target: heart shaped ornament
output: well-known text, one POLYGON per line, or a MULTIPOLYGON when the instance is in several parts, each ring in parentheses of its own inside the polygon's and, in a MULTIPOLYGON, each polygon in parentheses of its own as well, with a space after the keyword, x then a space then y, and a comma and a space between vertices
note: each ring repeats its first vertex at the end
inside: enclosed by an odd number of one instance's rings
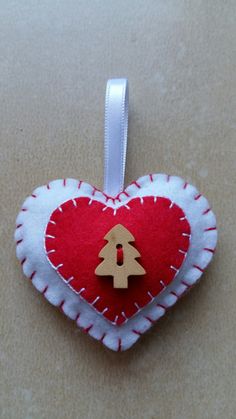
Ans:
MULTIPOLYGON (((206 199, 192 186, 178 177, 161 174, 151 174, 140 178, 116 195, 103 192, 85 182, 72 179, 56 180, 36 189, 26 200, 17 218, 15 237, 17 248, 17 256, 21 263, 24 273, 49 302, 58 307, 83 330, 112 350, 119 351, 128 349, 172 306, 196 283, 211 260, 215 250, 217 240, 216 219, 206 199)), ((116 135, 109 135, 105 145, 119 145, 123 148, 122 152, 116 153, 105 151, 105 181, 108 185, 105 189, 112 193, 118 182, 117 174, 122 177, 126 146, 124 139, 126 136, 124 127, 123 141, 117 140, 112 144, 116 135), (118 159, 120 169, 111 174, 118 159)), ((123 104, 126 80, 111 81, 107 94, 110 104, 106 112, 106 121, 117 103, 123 104), (119 87, 119 82, 122 89, 112 102, 112 86, 119 87)), ((117 130, 116 120, 111 124, 117 130)))

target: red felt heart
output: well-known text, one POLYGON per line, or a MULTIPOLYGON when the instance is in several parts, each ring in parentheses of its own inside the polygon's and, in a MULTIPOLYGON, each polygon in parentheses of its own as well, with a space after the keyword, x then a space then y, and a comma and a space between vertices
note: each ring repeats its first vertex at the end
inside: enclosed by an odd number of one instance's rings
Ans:
POLYGON ((80 197, 66 202, 54 211, 47 226, 45 236, 45 247, 49 261, 71 288, 109 320, 118 324, 122 324, 142 307, 146 305, 166 287, 172 281, 183 262, 189 246, 190 236, 190 227, 183 210, 166 198, 154 197, 134 198, 124 205, 116 209, 105 205, 98 201, 80 197), (104 237, 112 227, 120 223, 131 232, 135 239, 133 245, 139 252, 141 256, 138 261, 146 271, 145 275, 129 277, 129 284, 128 289, 114 289, 112 277, 103 277, 95 275, 95 269, 102 260, 97 256, 106 243, 104 237))

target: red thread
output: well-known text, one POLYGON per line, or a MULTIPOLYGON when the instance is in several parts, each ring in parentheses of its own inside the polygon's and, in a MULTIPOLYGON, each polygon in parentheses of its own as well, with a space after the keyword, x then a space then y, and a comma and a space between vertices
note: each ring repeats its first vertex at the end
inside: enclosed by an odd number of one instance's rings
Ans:
POLYGON ((114 204, 116 199, 115 197, 111 197, 104 192, 101 191, 97 189, 96 190, 101 193, 105 196, 105 202, 107 202, 109 201, 110 198, 114 204))
POLYGON ((65 188, 66 184, 66 179, 63 179, 63 185, 65 188))
POLYGON ((183 188, 184 189, 186 189, 188 185, 187 181, 186 183, 185 181, 183 188))
POLYGON ((62 300, 59 306, 57 307, 63 312, 64 312, 63 307, 63 306, 65 302, 65 300, 62 300))
POLYGON ((83 329, 84 332, 87 333, 92 329, 93 325, 92 323, 91 325, 86 328, 83 329))
POLYGON ((127 191, 124 191, 120 193, 119 196, 122 194, 123 194, 127 197, 131 197, 130 196, 127 191))
POLYGON ((169 293, 173 295, 178 298, 179 298, 179 294, 178 296, 174 291, 172 291, 169 293))
POLYGON ((25 262, 27 258, 26 257, 21 261, 21 265, 23 265, 25 262))
POLYGON ((171 181, 170 180, 170 177, 172 176, 168 175, 167 176, 167 182, 171 181))
POLYGON ((151 182, 153 182, 153 174, 150 174, 149 177, 151 182))
POLYGON ((48 190, 50 189, 50 185, 48 184, 46 185, 48 190))
POLYGON ((204 230, 206 233, 208 231, 212 231, 218 229, 215 227, 211 227, 204 230))
POLYGON ((144 316, 144 318, 145 318, 152 324, 154 324, 156 322, 148 316, 144 316))
POLYGON ((215 249, 205 248, 203 250, 213 253, 215 252, 215 249))
POLYGON ((188 288, 191 288, 191 285, 188 284, 184 281, 182 281, 180 282, 188 288))
POLYGON ((81 313, 78 313, 75 319, 76 323, 79 318, 81 313))
POLYGON ((132 185, 132 184, 136 186, 136 187, 140 189, 141 188, 140 184, 136 181, 134 181, 130 184, 132 185))
POLYGON ((22 208, 21 211, 26 212, 28 210, 26 208, 22 208))
POLYGON ((99 190, 95 187, 93 187, 92 196, 96 195, 94 194, 99 190))
POLYGON ((122 347, 122 342, 120 337, 118 340, 118 350, 117 348, 118 352, 120 352, 122 347))
POLYGON ((138 335, 141 336, 142 334, 142 333, 134 329, 132 329, 132 331, 133 333, 138 335))
POLYGON ((107 334, 105 332, 100 339, 100 342, 103 342, 104 339, 107 334))
POLYGON ((160 307, 165 310, 167 309, 167 307, 163 305, 158 303, 157 306, 158 307, 160 307))
POLYGON ((48 288, 48 285, 47 285, 42 292, 42 293, 44 296, 48 288))
MULTIPOLYGON (((130 196, 126 190, 124 190, 117 194, 117 196, 113 197, 108 195, 104 192, 92 185, 93 189, 92 195, 95 195, 96 192, 100 192, 106 199, 106 203, 110 198, 114 204, 117 199, 120 203, 120 195, 124 194, 126 197, 130 197, 130 196)), ((82 183, 84 183, 81 179, 78 183, 78 188, 80 189, 82 185, 82 183)), ((135 182, 133 182, 130 184, 134 183, 137 187, 141 188, 141 187, 136 180, 135 182)), ((150 175, 152 178, 153 180, 153 175, 150 175)))
POLYGON ((36 271, 33 271, 30 277, 31 281, 36 273, 36 271))
POLYGON ((18 224, 16 227, 17 230, 19 228, 22 227, 23 224, 18 224))
POLYGON ((24 240, 22 239, 21 239, 17 241, 16 244, 17 245, 18 245, 24 240))
POLYGON ((38 197, 34 194, 31 194, 31 197, 36 198, 38 197))
MULTIPOLYGON (((106 203, 109 199, 111 197, 104 192, 102 192, 102 193, 106 199, 106 203)), ((100 189, 99 192, 101 192, 100 189)))
POLYGON ((205 215, 211 211, 211 208, 209 208, 205 210, 202 215, 205 215))
POLYGON ((117 195, 117 197, 115 198, 119 199, 120 195, 124 194, 126 197, 130 197, 130 196, 126 190, 125 190, 121 192, 117 195))
POLYGON ((196 200, 201 199, 199 198, 203 195, 199 194, 193 198, 196 200))
POLYGON ((203 269, 197 265, 194 265, 192 266, 202 272, 204 272, 204 269, 203 269))

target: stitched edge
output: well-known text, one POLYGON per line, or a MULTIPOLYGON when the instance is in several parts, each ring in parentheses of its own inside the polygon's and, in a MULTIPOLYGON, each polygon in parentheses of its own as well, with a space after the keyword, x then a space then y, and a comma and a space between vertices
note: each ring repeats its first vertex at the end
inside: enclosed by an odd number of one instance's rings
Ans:
MULTIPOLYGON (((211 259, 211 257, 204 267, 200 267, 201 271, 195 266, 192 268, 197 270, 199 275, 194 277, 192 283, 189 283, 189 279, 184 278, 181 282, 183 288, 179 295, 172 291, 169 292, 169 295, 173 296, 174 300, 170 301, 168 305, 157 304, 157 307, 162 309, 163 313, 156 319, 152 319, 149 317, 145 316, 146 320, 150 323, 149 327, 143 327, 144 331, 133 329, 132 332, 135 337, 131 343, 125 346, 121 338, 117 338, 117 346, 115 343, 109 344, 106 343, 106 338, 109 333, 103 333, 101 337, 94 336, 93 330, 94 324, 84 327, 80 322, 80 314, 79 312, 75 319, 78 326, 79 326, 96 339, 99 340, 111 349, 116 350, 122 350, 127 349, 151 326, 153 321, 157 321, 165 312, 170 307, 197 282, 211 259)), ((131 197, 128 191, 132 185, 129 185, 126 189, 119 194, 115 198, 107 196, 96 188, 92 187, 95 190, 94 195, 97 193, 104 196, 106 202, 110 201, 114 204, 116 201, 120 202, 125 199, 131 197)), ((144 184, 141 185, 141 181, 147 181, 152 182, 160 176, 165 176, 161 174, 152 174, 138 179, 134 184, 139 190, 146 185, 144 184)), ((25 274, 34 281, 37 276, 37 272, 33 271, 30 275, 24 267, 27 260, 27 256, 23 257, 18 257, 20 260, 25 274)), ((19 234, 17 232, 21 231, 23 226, 23 222, 19 222, 16 227, 16 241, 22 240, 21 241, 18 246, 24 242, 24 238, 19 238, 19 234)), ((63 309, 66 301, 62 300, 58 306, 67 316, 72 317, 63 309)), ((215 247, 211 249, 206 248, 202 249, 202 252, 208 252, 212 256, 215 250, 215 247)), ((47 297, 48 286, 40 292, 53 304, 56 305, 47 297)), ((202 215, 206 215, 211 212, 214 218, 214 215, 209 207, 202 212, 202 215)), ((210 231, 216 231, 216 225, 215 225, 205 229, 206 233, 210 231)), ((79 180, 78 185, 78 189, 82 188, 83 183, 88 186, 90 186, 84 182, 79 180)), ((186 181, 183 185, 183 189, 187 189, 189 185, 186 181)), ((166 182, 170 182, 170 175, 166 175, 166 181, 166 182)), ((212 240, 216 245, 217 236, 214 236, 212 240)), ((68 180, 63 180, 63 186, 66 186, 68 180)), ((22 207, 22 212, 27 212, 27 208, 22 207)), ((46 187, 49 191, 51 188, 50 183, 46 187)), ((127 332, 126 338, 129 339, 129 332, 127 332)), ((33 194, 32 198, 36 198, 37 194, 33 194)), ((200 200, 201 196, 197 199, 194 199, 196 202, 200 200)), ((181 181, 181 178, 174 178, 181 181)), ((45 188, 42 187, 38 189, 45 188)))
MULTIPOLYGON (((73 276, 67 279, 60 273, 60 268, 63 267, 63 263, 61 263, 56 266, 51 262, 49 255, 56 252, 54 248, 48 252, 46 248, 46 242, 45 238, 49 238, 54 239, 56 237, 46 233, 49 222, 56 224, 52 219, 53 215, 55 211, 60 210, 60 212, 63 212, 62 206, 71 201, 73 205, 77 207, 77 201, 83 197, 78 197, 80 198, 70 199, 64 202, 54 210, 50 217, 50 219, 45 229, 44 238, 44 248, 46 256, 48 261, 52 267, 71 290, 81 297, 88 304, 95 310, 98 314, 103 315, 110 309, 107 307, 100 311, 95 307, 96 302, 101 299, 101 296, 97 295, 91 304, 82 294, 87 290, 83 286, 78 292, 69 284, 74 278, 73 276)), ((123 310, 119 315, 116 315, 113 321, 106 317, 106 319, 114 325, 120 326, 122 324, 126 323, 151 302, 165 290, 169 284, 165 285, 164 281, 160 281, 163 288, 158 294, 154 295, 151 294, 150 290, 147 291, 147 294, 150 300, 145 306, 140 307, 137 302, 134 303, 136 310, 131 317, 127 317, 123 310), (118 325, 118 319, 123 316, 124 321, 118 325)), ((117 212, 120 208, 126 208, 130 210, 129 206, 125 204, 121 205, 116 210, 106 205, 108 204, 103 204, 95 199, 95 195, 99 190, 94 187, 92 193, 93 198, 88 201, 88 205, 90 205, 94 202, 98 202, 105 206, 101 209, 104 211, 110 208, 113 212, 114 216, 116 216, 117 212)), ((174 266, 170 265, 169 269, 175 272, 173 277, 170 282, 171 283, 179 272, 181 267, 184 262, 184 257, 179 268, 177 268, 174 266)), ((184 236, 189 237, 188 247, 189 249, 191 238, 191 234, 183 232, 181 234, 184 236)), ((172 209, 176 204, 168 198, 163 198, 170 202, 169 209, 172 209)), ((150 197, 140 197, 140 204, 144 206, 144 200, 150 197)), ((156 203, 158 197, 156 196, 152 198, 154 198, 154 203, 156 203)), ((185 252, 179 249, 180 253, 187 254, 187 251, 185 252)), ((136 182, 132 182, 139 188, 141 188, 136 182)), ((187 216, 183 216, 180 220, 185 220, 187 216)), ((136 197, 132 197, 129 202, 130 202, 134 199, 138 199, 136 197)))

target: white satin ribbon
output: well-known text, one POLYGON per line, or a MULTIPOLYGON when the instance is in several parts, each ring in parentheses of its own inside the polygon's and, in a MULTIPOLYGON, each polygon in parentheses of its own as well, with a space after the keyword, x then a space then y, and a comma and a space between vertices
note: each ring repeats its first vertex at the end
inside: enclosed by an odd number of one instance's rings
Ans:
POLYGON ((128 83, 127 79, 109 79, 106 87, 105 110, 105 120, 104 157, 104 192, 110 196, 115 196, 124 189, 124 183, 127 143, 128 123, 128 83))

